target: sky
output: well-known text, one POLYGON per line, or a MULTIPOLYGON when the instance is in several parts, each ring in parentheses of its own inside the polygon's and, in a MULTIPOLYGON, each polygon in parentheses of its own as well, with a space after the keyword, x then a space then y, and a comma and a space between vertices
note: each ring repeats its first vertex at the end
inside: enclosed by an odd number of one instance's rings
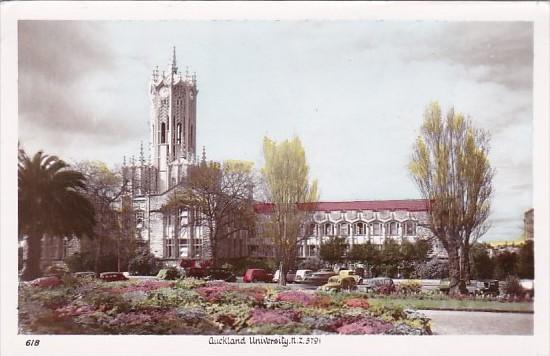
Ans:
POLYGON ((420 132, 424 110, 431 101, 438 100, 445 112, 452 107, 467 116, 475 126, 487 130, 491 135, 490 161, 496 171, 490 220, 492 226, 483 240, 515 240, 522 234, 524 212, 533 206, 532 143, 533 112, 532 87, 533 59, 533 26, 529 22, 345 21, 19 21, 19 141, 30 154, 40 149, 71 162, 83 160, 101 160, 114 167, 121 164, 124 156, 138 155, 141 141, 147 146, 149 135, 150 100, 148 90, 153 67, 166 68, 175 45, 179 69, 197 73, 197 151, 205 145, 208 159, 219 161, 230 159, 249 160, 262 167, 262 140, 265 135, 279 141, 298 135, 305 148, 311 176, 319 180, 322 201, 398 199, 414 199, 421 197, 407 170, 413 145, 420 132))

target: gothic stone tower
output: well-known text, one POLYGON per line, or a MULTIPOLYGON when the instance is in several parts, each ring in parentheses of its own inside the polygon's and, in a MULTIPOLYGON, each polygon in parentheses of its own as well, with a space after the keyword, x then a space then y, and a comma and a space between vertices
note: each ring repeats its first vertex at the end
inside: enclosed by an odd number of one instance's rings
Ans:
POLYGON ((152 182, 155 190, 161 193, 178 183, 185 173, 186 165, 195 161, 196 149, 196 99, 198 92, 196 85, 196 75, 189 76, 188 71, 183 75, 178 71, 175 48, 174 46, 172 57, 169 63, 167 71, 159 72, 158 67, 153 70, 150 86, 151 109, 150 130, 150 140, 153 166, 158 173, 156 182, 152 182))

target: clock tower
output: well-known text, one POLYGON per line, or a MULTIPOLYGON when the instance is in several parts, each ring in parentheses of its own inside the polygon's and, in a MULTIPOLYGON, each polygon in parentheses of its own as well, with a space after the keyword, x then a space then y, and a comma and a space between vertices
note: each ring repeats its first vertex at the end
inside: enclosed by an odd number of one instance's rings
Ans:
POLYGON ((166 71, 159 71, 157 66, 153 71, 150 86, 151 110, 150 130, 151 158, 153 167, 158 173, 156 182, 152 182, 158 193, 162 193, 178 183, 184 174, 188 164, 195 161, 196 147, 196 98, 198 91, 196 85, 196 74, 190 76, 187 71, 183 74, 177 70, 176 51, 174 46, 171 59, 166 71))

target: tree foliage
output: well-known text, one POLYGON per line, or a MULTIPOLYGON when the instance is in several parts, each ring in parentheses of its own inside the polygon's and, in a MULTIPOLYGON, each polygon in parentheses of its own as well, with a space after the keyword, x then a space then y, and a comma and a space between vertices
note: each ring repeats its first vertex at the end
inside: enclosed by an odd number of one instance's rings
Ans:
POLYGON ((346 255, 347 246, 346 239, 341 237, 333 236, 326 241, 322 242, 319 251, 321 259, 332 264, 339 263, 343 262, 346 258, 345 253, 346 255))
POLYGON ((492 193, 492 180, 494 172, 490 165, 488 157, 489 149, 489 132, 476 128, 462 115, 451 109, 444 120, 438 103, 432 103, 426 109, 420 135, 414 147, 409 169, 413 179, 424 198, 430 201, 429 208, 430 219, 429 227, 447 251, 449 256, 450 294, 466 293, 465 282, 469 273, 469 250, 472 243, 485 233, 488 227, 487 220, 490 210, 490 201, 492 193))
POLYGON ((306 159, 305 151, 298 137, 278 143, 265 136, 263 144, 263 149, 265 164, 262 170, 262 174, 265 185, 265 198, 272 203, 273 209, 265 223, 263 229, 269 238, 274 242, 276 257, 282 268, 280 283, 286 283, 285 276, 289 265, 294 262, 297 250, 297 246, 301 228, 308 219, 309 211, 315 207, 311 203, 318 201, 317 181, 310 182, 309 169, 306 159))
POLYGON ((31 159, 21 148, 19 152, 18 175, 18 219, 19 235, 27 235, 27 245, 28 249, 26 264, 22 274, 24 280, 34 279, 40 275, 41 241, 45 235, 60 238, 67 237, 73 237, 94 236, 94 227, 96 223, 94 216, 94 207, 82 192, 86 187, 86 179, 80 172, 73 170, 62 160, 55 156, 46 155, 40 150, 31 159))

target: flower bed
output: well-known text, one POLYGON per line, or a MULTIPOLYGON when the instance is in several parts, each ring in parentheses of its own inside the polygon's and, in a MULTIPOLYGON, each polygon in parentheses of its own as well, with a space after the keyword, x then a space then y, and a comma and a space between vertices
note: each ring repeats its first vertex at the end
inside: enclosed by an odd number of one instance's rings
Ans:
POLYGON ((417 313, 406 312, 397 307, 372 306, 364 294, 356 293, 325 294, 308 291, 296 291, 276 287, 246 286, 222 282, 207 282, 189 279, 174 282, 152 280, 142 281, 110 282, 83 280, 70 286, 63 284, 46 288, 37 287, 30 284, 21 284, 19 296, 20 333, 56 334, 271 334, 429 334, 429 320, 417 313))

